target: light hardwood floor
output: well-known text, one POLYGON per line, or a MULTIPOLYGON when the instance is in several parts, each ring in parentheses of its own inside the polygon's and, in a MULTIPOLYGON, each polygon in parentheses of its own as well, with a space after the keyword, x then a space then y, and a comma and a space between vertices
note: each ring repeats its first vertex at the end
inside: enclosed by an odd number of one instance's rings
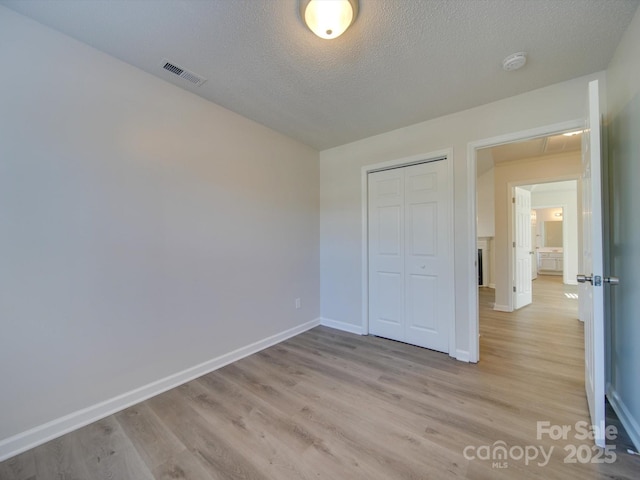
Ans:
POLYGON ((320 327, 1 463, 1 480, 86 479, 411 479, 466 478, 474 479, 531 478, 583 479, 596 478, 640 479, 640 460, 617 446, 615 464, 564 463, 573 448, 590 453, 590 440, 576 440, 571 432, 566 440, 536 439, 536 421, 575 426, 576 422, 589 420, 583 386, 582 326, 577 319, 577 301, 564 296, 574 290, 561 285, 558 277, 542 277, 534 283, 534 303, 514 314, 492 311, 492 290, 481 288, 481 362, 475 365, 458 362, 443 354, 375 337, 364 337, 320 327), (548 464, 540 467, 541 455, 527 466, 525 460, 509 457, 500 469, 490 460, 464 458, 495 444, 503 441, 516 458, 521 448, 553 450, 548 464))

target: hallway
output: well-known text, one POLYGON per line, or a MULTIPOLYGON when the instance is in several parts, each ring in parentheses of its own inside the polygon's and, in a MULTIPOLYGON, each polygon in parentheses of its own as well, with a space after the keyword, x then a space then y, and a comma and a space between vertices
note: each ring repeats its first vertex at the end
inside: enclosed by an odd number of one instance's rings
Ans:
POLYGON ((480 342, 480 356, 482 364, 491 359, 509 357, 511 367, 545 371, 549 368, 558 369, 570 378, 579 369, 578 381, 582 382, 582 374, 584 353, 583 334, 583 325, 578 320, 578 311, 577 286, 566 285, 562 284, 562 276, 540 275, 532 282, 533 292, 533 300, 532 304, 514 312, 507 313, 493 310, 494 290, 489 288, 479 288, 480 342), (535 366, 531 360, 536 360, 535 366))

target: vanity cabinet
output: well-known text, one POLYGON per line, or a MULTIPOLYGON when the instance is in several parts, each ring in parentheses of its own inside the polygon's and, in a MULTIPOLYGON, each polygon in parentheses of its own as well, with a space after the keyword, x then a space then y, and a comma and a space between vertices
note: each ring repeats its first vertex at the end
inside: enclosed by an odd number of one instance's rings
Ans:
POLYGON ((549 251, 551 252, 542 251, 538 253, 538 269, 539 273, 546 274, 562 274, 563 268, 563 253, 559 252, 549 251))

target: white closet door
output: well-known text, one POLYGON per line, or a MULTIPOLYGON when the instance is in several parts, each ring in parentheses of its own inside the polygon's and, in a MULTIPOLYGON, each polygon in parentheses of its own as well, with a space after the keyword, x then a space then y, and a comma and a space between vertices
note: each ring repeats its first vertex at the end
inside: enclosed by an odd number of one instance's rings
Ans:
POLYGON ((449 351, 449 333, 453 316, 453 297, 451 240, 448 235, 451 217, 448 170, 446 161, 437 161, 369 174, 369 329, 372 334, 409 343, 444 352, 449 351))
POLYGON ((369 330, 371 334, 397 340, 404 340, 404 228, 404 174, 401 168, 369 174, 369 205, 368 209, 369 237, 369 330))

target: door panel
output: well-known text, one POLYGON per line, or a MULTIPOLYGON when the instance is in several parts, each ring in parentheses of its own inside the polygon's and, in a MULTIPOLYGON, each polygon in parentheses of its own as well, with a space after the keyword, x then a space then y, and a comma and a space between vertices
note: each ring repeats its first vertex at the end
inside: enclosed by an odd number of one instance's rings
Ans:
POLYGON ((369 329, 372 334, 398 340, 403 340, 404 322, 404 232, 402 225, 404 218, 404 177, 401 171, 389 170, 369 175, 369 282, 370 294, 369 317, 369 329))
POLYGON ((411 255, 436 256, 437 236, 437 220, 438 216, 437 207, 437 203, 431 202, 429 203, 420 203, 409 205, 409 216, 412 222, 410 230, 411 234, 408 238, 410 242, 410 247, 409 251, 411 255))
POLYGON ((401 210, 400 206, 393 206, 379 207, 377 212, 378 216, 378 255, 399 256, 401 252, 400 240, 401 210))
POLYGON ((377 320, 387 324, 395 325, 396 327, 401 325, 402 311, 403 286, 402 278, 400 274, 392 272, 377 272, 377 281, 379 296, 379 306, 377 320))
POLYGON ((436 307, 437 303, 437 277, 426 275, 419 275, 411 274, 408 279, 408 300, 407 317, 411 323, 408 325, 410 329, 419 329, 435 335, 438 333, 437 313, 436 307))
POLYGON ((412 287, 407 289, 407 312, 405 332, 405 341, 439 351, 448 352, 449 346, 448 335, 450 324, 453 320, 447 310, 448 305, 453 299, 449 281, 453 267, 449 264, 450 254, 450 243, 448 238, 449 220, 448 212, 450 208, 448 190, 449 183, 447 164, 444 160, 413 166, 405 169, 406 186, 405 207, 407 218, 405 225, 405 236, 408 246, 405 258, 405 269, 412 287))
POLYGON ((585 386, 592 424, 596 429, 595 443, 604 448, 605 404, 604 354, 604 308, 603 281, 597 282, 596 277, 603 278, 603 245, 600 121, 598 82, 593 80, 589 85, 588 96, 588 109, 585 128, 583 135, 582 162, 582 216, 583 224, 581 272, 594 279, 592 283, 581 283, 579 288, 580 308, 580 318, 584 323, 585 355, 585 386))

